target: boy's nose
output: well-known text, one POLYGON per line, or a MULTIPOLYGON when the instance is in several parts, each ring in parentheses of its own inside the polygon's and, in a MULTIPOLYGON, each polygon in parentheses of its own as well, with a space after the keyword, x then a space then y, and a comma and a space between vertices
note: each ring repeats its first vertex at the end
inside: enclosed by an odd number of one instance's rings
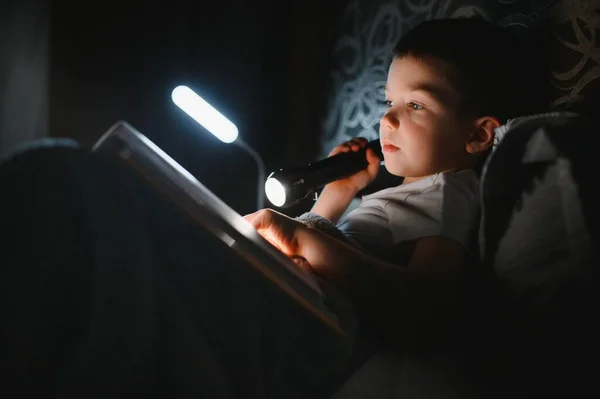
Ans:
POLYGON ((393 131, 397 130, 399 127, 399 119, 392 114, 391 113, 387 113, 382 117, 381 122, 381 126, 393 131))

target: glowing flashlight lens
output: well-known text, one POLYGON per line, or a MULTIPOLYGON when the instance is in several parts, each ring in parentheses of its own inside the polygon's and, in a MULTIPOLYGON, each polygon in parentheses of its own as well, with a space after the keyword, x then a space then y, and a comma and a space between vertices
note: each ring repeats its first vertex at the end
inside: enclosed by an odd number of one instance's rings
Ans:
POLYGON ((273 178, 268 178, 265 184, 265 193, 270 202, 276 206, 280 207, 284 205, 286 200, 286 195, 285 188, 277 179, 273 178))
POLYGON ((238 130, 236 126, 218 111, 188 87, 186 86, 178 86, 172 92, 172 99, 174 103, 192 118, 209 131, 220 140, 226 143, 231 143, 235 141, 238 136, 238 130))

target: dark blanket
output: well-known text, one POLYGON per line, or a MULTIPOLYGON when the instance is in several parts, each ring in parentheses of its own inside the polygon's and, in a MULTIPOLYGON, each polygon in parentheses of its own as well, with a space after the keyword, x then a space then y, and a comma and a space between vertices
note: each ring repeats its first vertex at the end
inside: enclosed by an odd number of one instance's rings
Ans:
POLYGON ((0 283, 0 343, 4 393, 12 392, 14 397, 107 398, 316 398, 329 396, 343 377, 353 346, 352 339, 342 339, 249 267, 223 244, 193 222, 121 165, 111 164, 70 143, 52 141, 23 150, 5 159, 0 166, 0 218, 5 233, 0 245, 2 256, 0 283))
POLYGON ((489 274, 492 284, 484 284, 481 274, 473 282, 474 287, 469 303, 474 311, 469 320, 474 328, 465 344, 470 356, 471 380, 487 391, 487 398, 584 397, 597 390, 597 362, 600 355, 598 312, 600 302, 598 280, 600 237, 600 196, 597 189, 598 174, 597 147, 593 143, 597 134, 597 121, 572 113, 553 112, 515 119, 508 127, 506 135, 487 162, 482 179, 482 220, 480 232, 482 263, 479 271, 489 274))

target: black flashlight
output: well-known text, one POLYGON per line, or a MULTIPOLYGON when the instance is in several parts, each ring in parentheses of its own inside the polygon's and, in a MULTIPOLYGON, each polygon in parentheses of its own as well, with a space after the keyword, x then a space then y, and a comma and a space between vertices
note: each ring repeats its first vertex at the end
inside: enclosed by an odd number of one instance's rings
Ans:
POLYGON ((287 207, 292 205, 312 194, 318 189, 331 182, 338 180, 356 173, 368 166, 366 155, 367 148, 371 148, 379 158, 383 158, 379 139, 368 142, 366 146, 358 151, 345 152, 299 167, 281 169, 270 174, 265 183, 265 193, 270 202, 277 207, 287 207))

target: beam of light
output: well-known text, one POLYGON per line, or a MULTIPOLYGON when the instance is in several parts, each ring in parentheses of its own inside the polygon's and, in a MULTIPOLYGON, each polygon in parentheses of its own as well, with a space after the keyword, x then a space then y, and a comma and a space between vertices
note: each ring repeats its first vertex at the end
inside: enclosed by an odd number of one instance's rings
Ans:
POLYGON ((217 110, 188 87, 182 85, 173 89, 171 96, 174 103, 187 114, 219 139, 225 143, 232 143, 238 138, 238 128, 217 110))

